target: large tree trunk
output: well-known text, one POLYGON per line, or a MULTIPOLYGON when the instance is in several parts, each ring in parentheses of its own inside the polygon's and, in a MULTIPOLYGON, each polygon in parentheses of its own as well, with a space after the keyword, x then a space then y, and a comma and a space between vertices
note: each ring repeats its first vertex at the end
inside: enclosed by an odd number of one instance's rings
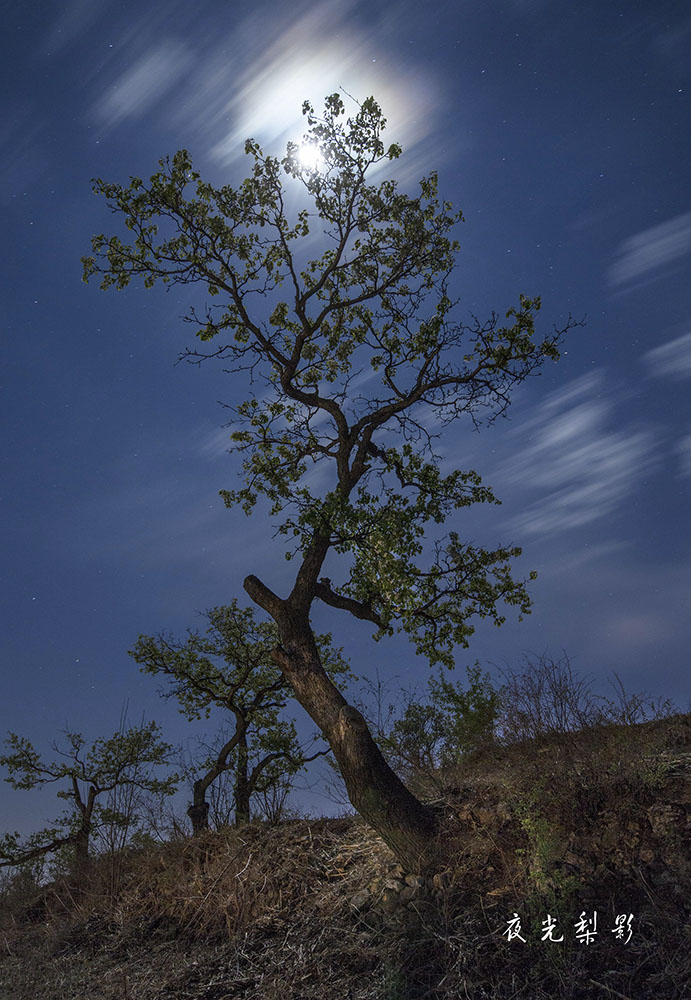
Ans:
POLYGON ((250 789, 248 777, 248 752, 246 732, 242 730, 237 746, 237 762, 234 792, 234 803, 235 825, 239 826, 250 822, 250 789))
POLYGON ((193 802, 186 811, 192 823, 193 831, 193 836, 209 829, 208 824, 209 805, 205 798, 205 794, 209 783, 203 778, 194 782, 193 789, 193 802))
POLYGON ((84 875, 88 867, 89 853, 90 822, 81 826, 76 835, 74 843, 75 857, 75 874, 81 879, 84 875))
POLYGON ((82 800, 77 780, 73 775, 72 779, 74 790, 74 800, 80 813, 80 823, 74 837, 74 873, 80 885, 86 880, 89 861, 89 845, 92 823, 92 819, 97 793, 95 785, 90 785, 86 802, 82 800))
POLYGON ((283 645, 274 652, 274 657, 291 685, 298 700, 319 727, 332 748, 352 804, 357 811, 382 838, 409 872, 422 872, 434 867, 438 852, 438 816, 413 795, 389 766, 372 737, 361 713, 349 704, 328 677, 321 663, 309 623, 305 622, 296 627, 294 622, 286 626, 285 621, 279 626, 283 645))

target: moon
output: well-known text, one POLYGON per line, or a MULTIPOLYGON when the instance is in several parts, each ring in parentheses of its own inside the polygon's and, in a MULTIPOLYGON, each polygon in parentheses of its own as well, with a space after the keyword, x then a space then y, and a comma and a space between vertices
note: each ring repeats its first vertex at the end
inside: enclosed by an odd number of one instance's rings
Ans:
POLYGON ((301 165, 306 171, 317 172, 324 168, 324 160, 318 145, 311 142, 303 142, 298 149, 298 158, 301 165))

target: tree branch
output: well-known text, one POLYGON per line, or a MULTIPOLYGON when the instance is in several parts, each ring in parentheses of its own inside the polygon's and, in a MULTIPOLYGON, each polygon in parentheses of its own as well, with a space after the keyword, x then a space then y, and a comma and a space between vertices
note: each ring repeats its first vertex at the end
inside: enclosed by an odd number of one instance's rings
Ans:
POLYGON ((331 581, 327 578, 321 578, 315 586, 315 596, 325 603, 333 607, 348 611, 359 619, 369 621, 381 628, 383 624, 381 617, 372 607, 370 602, 360 602, 337 593, 331 588, 331 581))
POLYGON ((284 602, 257 577, 254 575, 248 575, 243 582, 243 587, 250 598, 259 606, 268 612, 276 621, 285 619, 285 615, 284 602))
POLYGON ((38 857, 57 850, 61 847, 76 842, 79 834, 75 833, 61 838, 55 838, 47 844, 23 851, 16 855, 0 854, 0 867, 13 867, 21 865, 38 857))

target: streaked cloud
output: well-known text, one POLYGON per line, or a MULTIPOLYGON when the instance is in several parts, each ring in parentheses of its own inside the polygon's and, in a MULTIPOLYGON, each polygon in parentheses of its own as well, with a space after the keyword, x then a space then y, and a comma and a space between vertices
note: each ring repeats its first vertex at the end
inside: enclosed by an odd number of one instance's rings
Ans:
POLYGON ((609 282, 615 286, 621 286, 675 264, 682 257, 691 252, 691 210, 628 238, 618 248, 616 258, 609 271, 609 282))
POLYGON ((600 594, 592 609, 592 633, 587 639, 583 652, 585 660, 605 662, 613 665, 619 663, 625 670, 641 648, 649 649, 654 656, 655 670, 654 692, 659 694, 665 691, 664 679, 666 655, 674 659, 676 647, 683 648, 685 638, 678 624, 686 619, 691 598, 691 566, 687 560, 676 559, 656 564, 636 560, 636 549, 631 549, 632 560, 602 567, 596 579, 574 579, 576 585, 575 600, 579 590, 586 600, 585 591, 590 590, 600 594), (587 644, 593 649, 588 653, 587 644))
MULTIPOLYGON (((540 569, 540 579, 549 579, 563 581, 565 573, 571 573, 577 570, 581 572, 587 567, 590 572, 594 563, 600 566, 618 561, 622 555, 631 549, 632 542, 614 539, 592 544, 586 542, 580 547, 574 549, 570 546, 566 549, 558 548, 554 550, 550 549, 550 556, 540 569)), ((593 572, 598 573, 600 568, 596 568, 593 572)))
POLYGON ((682 379, 691 377, 691 332, 666 343, 645 353, 642 359, 650 368, 652 375, 660 377, 670 377, 676 379, 682 379))
POLYGON ((521 436, 527 439, 496 477, 498 487, 500 479, 525 489, 527 501, 524 512, 512 521, 518 531, 534 534, 544 534, 582 527, 610 514, 633 489, 654 460, 652 432, 645 430, 615 430, 611 428, 613 407, 609 395, 603 396, 604 380, 598 373, 582 377, 546 399, 536 417, 520 428, 521 436), (537 490, 540 498, 531 499, 537 490))
MULTIPOLYGON (((411 162, 425 147, 426 165, 443 105, 443 96, 431 71, 411 59, 403 66, 356 16, 357 0, 327 0, 306 8, 285 7, 268 14, 262 6, 243 13, 231 24, 219 30, 207 19, 194 19, 176 3, 176 23, 188 21, 189 32, 170 38, 162 21, 143 13, 127 32, 119 31, 116 48, 101 64, 97 78, 102 91, 93 108, 103 126, 113 127, 128 119, 138 119, 155 108, 165 124, 185 136, 185 146, 211 156, 222 168, 244 155, 244 140, 251 135, 272 153, 280 152, 286 139, 299 137, 304 129, 302 102, 309 99, 318 111, 326 95, 343 89, 359 100, 375 93, 387 119, 390 141, 401 141, 407 154, 403 169, 418 176, 420 164, 411 162)), ((74 24, 79 26, 81 6, 75 0, 74 24)), ((441 139, 437 140, 441 156, 445 153, 441 139)))
POLYGON ((216 459, 226 454, 230 451, 232 443, 230 438, 231 430, 229 427, 225 426, 207 432, 200 436, 200 450, 202 455, 211 459, 216 459))
POLYGON ((677 443, 677 451, 680 461, 680 474, 686 476, 691 476, 691 434, 687 434, 677 443))
POLYGON ((48 29, 41 46, 42 55, 51 56, 81 38, 92 26, 94 22, 108 11, 111 0, 67 0, 59 5, 55 5, 53 20, 48 29))
POLYGON ((142 56, 115 81, 97 103, 96 112, 103 123, 112 128, 128 118, 142 118, 153 106, 164 98, 188 71, 193 56, 181 42, 169 38, 159 43, 142 56))
POLYGON ((10 204, 13 198, 28 190, 48 168, 49 160, 46 154, 45 133, 45 121, 37 116, 33 108, 28 104, 13 104, 3 101, 0 105, 0 147, 2 151, 2 159, 0 163, 0 204, 10 204))
POLYGON ((304 99, 310 99, 318 110, 325 95, 344 88, 359 100, 375 92, 388 120, 391 136, 409 147, 431 132, 437 100, 430 80, 411 63, 404 74, 378 47, 374 49, 369 35, 362 29, 358 29, 349 15, 354 3, 322 3, 283 26, 281 32, 267 45, 265 31, 250 32, 253 43, 240 54, 231 85, 223 89, 227 113, 232 124, 225 137, 213 145, 212 154, 223 163, 238 155, 248 134, 271 145, 285 135, 301 132, 304 124, 301 109, 304 99))

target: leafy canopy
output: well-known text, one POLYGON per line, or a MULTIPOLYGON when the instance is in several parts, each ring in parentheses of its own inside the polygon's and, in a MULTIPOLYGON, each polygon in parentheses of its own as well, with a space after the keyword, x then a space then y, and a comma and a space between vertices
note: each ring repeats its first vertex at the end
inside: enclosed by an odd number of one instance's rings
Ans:
MULTIPOLYGON (((512 579, 509 563, 521 550, 508 545, 489 550, 462 541, 456 531, 425 544, 428 528, 474 502, 498 502, 474 470, 442 472, 432 441, 444 426, 465 414, 477 425, 506 412, 512 388, 557 355, 562 329, 537 340, 535 323, 541 300, 524 296, 505 315, 460 322, 450 298, 449 281, 459 244, 451 234, 463 215, 438 196, 435 172, 420 180, 418 194, 405 194, 388 175, 388 164, 401 156, 401 146, 381 141, 386 122, 376 101, 368 97, 349 118, 340 95, 332 94, 320 116, 305 102, 306 132, 302 143, 290 142, 282 159, 267 154, 250 138, 244 149, 253 162, 251 173, 239 186, 214 187, 201 179, 185 149, 162 161, 148 182, 134 177, 127 186, 96 180, 94 187, 123 218, 133 240, 96 235, 91 256, 84 258, 84 278, 100 273, 102 287, 123 288, 140 276, 146 284, 198 284, 208 293, 210 304, 188 315, 200 340, 217 346, 185 353, 188 360, 226 359, 248 394, 234 409, 232 443, 243 456, 244 482, 238 489, 221 491, 227 506, 239 504, 249 514, 263 495, 301 563, 290 599, 292 610, 307 614, 314 597, 376 624, 378 637, 402 628, 431 661, 451 664, 454 645, 467 645, 474 617, 487 617, 501 625, 500 601, 527 614, 531 605, 524 582, 512 579), (338 583, 318 578, 327 553, 337 553, 338 583), (305 142, 319 148, 319 169, 300 154, 305 142)), ((255 579, 249 595, 273 614, 271 593, 255 579)))
POLYGON ((155 794, 168 795, 176 791, 177 774, 161 778, 156 775, 157 768, 169 764, 172 747, 161 740, 159 727, 153 723, 115 732, 111 738, 98 738, 89 745, 81 734, 67 730, 63 745, 54 744, 55 760, 45 761, 27 738, 10 732, 6 740, 9 753, 0 756, 0 764, 8 770, 5 780, 15 789, 28 790, 54 783, 58 783, 57 797, 70 803, 70 807, 52 826, 32 835, 24 843, 17 832, 0 836, 0 865, 15 864, 73 842, 79 829, 88 836, 106 825, 130 825, 131 817, 122 815, 114 808, 111 794, 117 789, 128 787, 155 794))
MULTIPOLYGON (((292 693, 286 679, 271 657, 271 651, 280 643, 276 623, 258 621, 253 608, 241 608, 234 599, 230 604, 210 609, 205 614, 209 627, 203 632, 188 630, 186 641, 181 642, 163 634, 156 636, 140 635, 131 654, 144 673, 167 676, 169 684, 163 695, 177 699, 181 712, 189 719, 209 718, 214 707, 229 713, 234 721, 229 736, 196 765, 205 773, 208 786, 224 772, 245 766, 252 792, 264 793, 288 776, 296 774, 315 754, 309 755, 309 747, 301 746, 294 720, 285 717, 284 710, 292 693)), ((329 676, 342 680, 352 676, 347 662, 333 645, 329 634, 315 636, 321 660, 329 676)))
POLYGON ((468 755, 492 742, 495 737, 501 709, 501 691, 494 687, 489 674, 482 671, 477 663, 466 667, 466 683, 451 683, 441 672, 429 678, 427 697, 420 697, 418 693, 408 692, 401 709, 391 703, 386 717, 381 716, 383 691, 381 687, 376 691, 380 716, 372 721, 377 741, 392 766, 409 780, 421 774, 439 786, 439 770, 456 764, 468 755))
MULTIPOLYGON (((290 692, 288 683, 270 655, 280 640, 275 623, 257 620, 254 608, 242 608, 235 599, 230 604, 209 609, 205 614, 208 626, 204 632, 189 629, 183 642, 162 633, 156 636, 140 635, 130 654, 146 674, 167 676, 170 685, 162 693, 165 698, 175 697, 182 713, 190 720, 208 718, 215 707, 234 713, 259 733, 278 726, 279 713, 286 705, 290 692)), ((333 645, 330 633, 316 636, 321 659, 330 676, 350 675, 349 665, 333 645)))

